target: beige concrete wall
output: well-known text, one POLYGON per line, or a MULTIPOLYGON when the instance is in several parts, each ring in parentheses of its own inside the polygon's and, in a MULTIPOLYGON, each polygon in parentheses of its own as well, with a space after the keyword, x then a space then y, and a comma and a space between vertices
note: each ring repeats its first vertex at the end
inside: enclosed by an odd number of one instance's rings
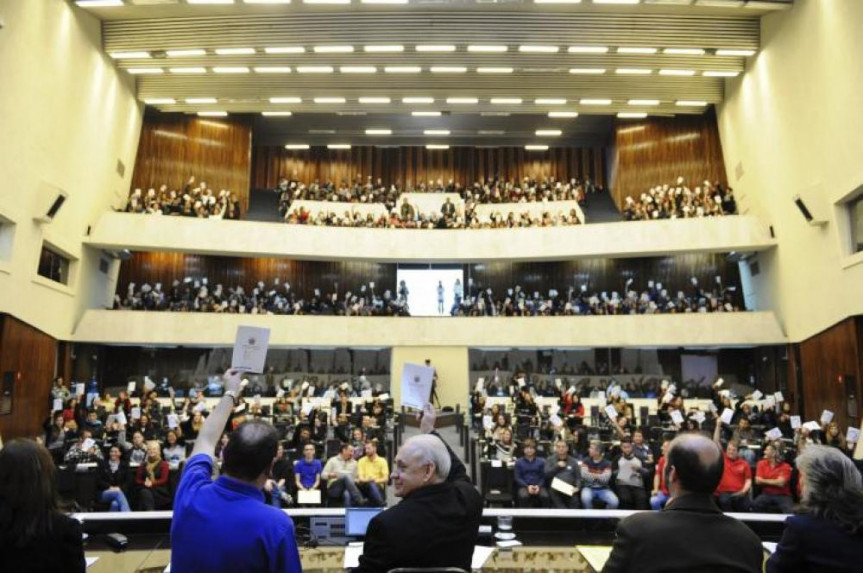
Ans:
POLYGON ((437 391, 441 406, 455 406, 459 403, 464 411, 468 405, 469 367, 467 347, 445 346, 398 346, 392 348, 391 357, 391 374, 392 378, 391 391, 396 404, 401 404, 401 374, 404 364, 410 363, 423 365, 426 359, 431 360, 431 365, 436 368, 438 376, 437 391))

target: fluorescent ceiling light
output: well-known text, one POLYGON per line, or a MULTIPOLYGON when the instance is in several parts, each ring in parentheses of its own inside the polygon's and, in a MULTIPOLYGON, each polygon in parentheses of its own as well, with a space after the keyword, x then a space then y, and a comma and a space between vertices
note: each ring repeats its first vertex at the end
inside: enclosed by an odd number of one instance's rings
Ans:
POLYGON ((699 48, 665 48, 663 51, 664 54, 673 55, 704 55, 706 50, 699 48))
POLYGON ((500 53, 509 51, 507 45, 469 45, 467 48, 469 52, 496 53, 500 53))
POLYGON ((717 56, 741 56, 746 57, 753 56, 756 52, 756 50, 748 49, 719 49, 715 52, 717 56))
POLYGON ((524 150, 531 151, 546 151, 550 148, 549 147, 548 145, 526 145, 524 150))
POLYGON ((501 135, 505 134, 505 130, 479 130, 478 133, 480 135, 501 135))
POLYGON ((647 113, 643 112, 619 112, 617 115, 618 118, 623 119, 642 119, 647 117, 647 113))
POLYGON ((676 103, 677 106, 686 107, 704 107, 708 105, 708 102, 704 101, 696 100, 677 100, 676 103))
POLYGON ((617 53, 624 54, 630 54, 647 55, 656 54, 658 50, 657 48, 645 47, 617 47, 617 53))
POLYGON ((431 150, 448 150, 450 146, 449 145, 437 144, 428 144, 427 146, 426 144, 426 149, 431 150))
POLYGON ((219 74, 238 74, 249 73, 250 69, 248 67, 240 66, 234 67, 214 67, 212 72, 219 74))
POLYGON ((559 50, 559 46, 541 45, 519 45, 519 52, 524 53, 557 53, 559 50))
POLYGON ((476 69, 478 73, 489 74, 506 74, 513 73, 513 68, 509 67, 480 67, 476 69))
POLYGON ((341 5, 350 4, 350 0, 303 0, 303 4, 316 5, 341 5))
POLYGON ((580 99, 580 105, 609 105, 613 102, 611 99, 591 98, 580 99))
POLYGON ((109 54, 111 58, 116 59, 147 59, 151 58, 150 53, 145 51, 131 51, 129 52, 113 52, 109 54))
POLYGON ((649 75, 652 73, 652 69, 638 68, 619 68, 615 70, 617 74, 626 75, 649 75))
POLYGON ((269 99, 270 103, 275 104, 290 104, 301 103, 302 99, 299 97, 271 97, 269 99))
POLYGON ((249 4, 290 4, 292 0, 244 0, 244 3, 249 4))
POLYGON ((389 129, 374 128, 372 129, 366 129, 365 131, 366 135, 391 135, 392 131, 389 129))
POLYGON ((667 76, 695 76, 695 70, 671 69, 661 69, 659 72, 660 75, 667 76))
POLYGON ((257 73, 262 73, 266 74, 271 73, 291 73, 291 68, 287 66, 267 66, 265 67, 255 67, 254 70, 257 73))
POLYGON ((539 4, 577 4, 581 3, 581 0, 534 0, 534 3, 539 4))
POLYGON ((206 50, 202 49, 178 49, 176 50, 167 50, 165 54, 169 57, 183 57, 206 56, 206 50))
POLYGON ((569 71, 570 74, 591 75, 601 75, 605 73, 607 69, 601 68, 571 68, 569 71))
POLYGON ((144 99, 144 103, 150 105, 160 105, 175 104, 176 100, 172 98, 152 98, 148 99, 144 99))
POLYGON ((737 77, 740 72, 736 71, 704 71, 702 75, 706 77, 737 77))
POLYGON ((440 45, 436 44, 434 45, 418 45, 414 47, 417 52, 452 52, 456 51, 456 45, 440 45))
POLYGON ((509 112, 480 112, 480 115, 484 117, 508 117, 512 114, 509 112))
POLYGON ((321 45, 312 47, 315 53, 351 53, 354 51, 354 47, 350 45, 321 45))
POLYGON ((382 52, 386 53, 393 52, 404 52, 404 45, 367 45, 363 48, 365 52, 373 52, 371 53, 382 52))
POLYGON ((724 8, 733 7, 743 7, 745 3, 744 0, 695 0, 695 6, 716 7, 724 8))
POLYGON ((165 71, 161 68, 128 68, 127 72, 134 75, 161 74, 165 71))
POLYGON ((494 105, 518 105, 523 103, 522 98, 491 98, 490 102, 494 105))
POLYGON ((608 4, 627 5, 631 5, 638 4, 641 0, 593 0, 593 4, 608 4))
POLYGON ((610 48, 603 46, 571 46, 567 49, 569 53, 578 53, 603 54, 608 52, 610 48))
POLYGON ((203 117, 225 117, 229 114, 225 111, 199 111, 196 115, 203 117))
POLYGON ((123 0, 77 0, 75 4, 82 8, 105 7, 119 7, 124 5, 123 0))
POLYGON ((468 97, 451 97, 446 100, 448 104, 478 104, 478 98, 468 97))
POLYGON ((422 70, 422 68, 418 66, 385 66, 385 73, 420 73, 422 70))
POLYGON ((288 111, 263 111, 261 116, 268 117, 288 117, 292 116, 292 112, 288 111))
POLYGON ((280 47, 265 47, 264 49, 265 53, 270 54, 296 54, 305 53, 305 48, 301 46, 282 46, 280 47))
POLYGON ((202 67, 175 67, 168 70, 174 74, 202 74, 206 73, 206 68, 202 67))
POLYGON ((347 100, 343 97, 317 97, 313 99, 314 103, 319 104, 344 104, 347 100))
POLYGON ((567 100, 562 98, 539 98, 535 99, 534 103, 538 105, 565 105, 567 102, 567 100))
POLYGON ((554 137, 562 135, 562 131, 555 129, 543 129, 539 130, 536 130, 535 135, 542 137, 554 137))
POLYGON ((429 69, 433 73, 464 73, 468 70, 466 67, 456 66, 434 66, 429 69))
POLYGON ((251 55, 256 53, 256 50, 253 48, 217 48, 214 52, 218 55, 251 55))
POLYGON ((310 148, 311 147, 307 144, 286 144, 284 149, 293 150, 306 150, 310 148))
POLYGON ((185 98, 185 102, 189 104, 213 104, 217 103, 217 98, 185 98))
POLYGON ((442 129, 428 129, 424 131, 424 135, 446 136, 450 135, 450 130, 442 129))
POLYGON ((411 114, 415 117, 437 117, 441 116, 441 111, 412 111, 411 114))
POLYGON ((548 113, 548 118, 559 119, 566 119, 575 118, 579 116, 578 112, 570 111, 553 111, 548 113))
POLYGON ((225 5, 234 3, 234 0, 187 0, 187 4, 197 4, 201 5, 210 4, 220 4, 225 5))
POLYGON ((660 101, 656 99, 628 99, 628 105, 639 106, 654 106, 659 105, 660 101))
POLYGON ((299 73, 333 73, 333 67, 329 66, 297 66, 295 70, 299 73))
POLYGON ((432 97, 402 97, 402 103, 409 104, 429 104, 434 103, 435 99, 432 97))
POLYGON ((351 145, 349 144, 328 144, 326 149, 335 150, 347 150, 351 149, 351 145))
POLYGON ((339 68, 340 73, 357 74, 377 73, 377 68, 373 66, 343 66, 339 68))
POLYGON ((360 97, 358 101, 362 104, 387 104, 391 103, 391 98, 387 97, 360 97))
POLYGON ((397 4, 402 5, 408 3, 408 0, 361 0, 361 4, 391 4, 389 5, 397 4))

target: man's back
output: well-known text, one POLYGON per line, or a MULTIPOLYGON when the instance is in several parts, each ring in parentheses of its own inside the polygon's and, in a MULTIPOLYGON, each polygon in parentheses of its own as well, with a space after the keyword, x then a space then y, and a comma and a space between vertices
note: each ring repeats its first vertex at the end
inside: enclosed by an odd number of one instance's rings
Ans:
POLYGON ((301 568, 293 524, 287 514, 263 503, 263 494, 252 485, 223 476, 212 482, 212 460, 207 454, 198 454, 188 461, 175 497, 174 512, 171 532, 172 554, 171 570, 176 573, 228 571, 232 573, 244 571, 299 572, 301 568))
POLYGON ((611 556, 603 569, 603 573, 640 572, 688 572, 723 573, 762 572, 763 550, 759 537, 742 523, 721 513, 708 494, 687 494, 671 500, 664 511, 639 513, 629 517, 620 523, 611 556))

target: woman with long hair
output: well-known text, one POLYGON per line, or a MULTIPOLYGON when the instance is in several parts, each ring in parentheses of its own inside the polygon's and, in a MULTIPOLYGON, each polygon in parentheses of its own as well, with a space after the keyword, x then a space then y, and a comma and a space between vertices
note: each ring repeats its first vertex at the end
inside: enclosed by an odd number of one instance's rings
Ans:
POLYGON ((852 461, 836 448, 818 445, 809 445, 796 461, 802 484, 802 494, 799 514, 786 519, 784 532, 775 552, 768 561, 766 567, 767 573, 812 572, 849 573, 860 570, 863 559, 863 479, 852 461))
POLYGON ((33 572, 84 572, 86 568, 83 549, 83 534, 81 524, 76 520, 61 513, 58 507, 56 483, 56 469, 50 454, 44 447, 32 440, 16 439, 7 444, 0 452, 0 571, 33 572))
POLYGON ((169 464, 162 459, 160 442, 150 440, 147 444, 147 459, 139 466, 136 476, 136 483, 139 487, 139 509, 143 511, 151 511, 157 509, 162 509, 170 506, 171 500, 168 488, 169 472, 169 464))

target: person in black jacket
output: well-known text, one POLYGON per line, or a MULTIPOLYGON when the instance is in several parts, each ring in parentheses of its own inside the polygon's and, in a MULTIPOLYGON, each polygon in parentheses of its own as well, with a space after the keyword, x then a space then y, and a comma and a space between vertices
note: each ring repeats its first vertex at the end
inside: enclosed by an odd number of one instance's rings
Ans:
POLYGON ((110 504, 109 511, 114 512, 127 512, 131 511, 126 495, 131 479, 131 475, 128 463, 122 459, 122 451, 119 445, 114 445, 109 449, 109 459, 100 461, 96 477, 97 499, 102 502, 110 504))
POLYGON ((473 551, 476 544, 483 503, 482 498, 467 476, 465 467, 439 435, 433 432, 436 415, 434 408, 427 404, 421 423, 423 434, 408 439, 398 452, 392 477, 395 495, 402 498, 401 502, 373 518, 368 526, 362 555, 355 573, 381 572, 400 567, 458 567, 470 571, 473 551))
POLYGON ((7 444, 0 452, 0 571, 8 572, 47 573, 84 572, 86 568, 83 547, 83 532, 80 522, 61 513, 58 508, 56 481, 56 468, 47 449, 31 440, 17 439, 7 444))

